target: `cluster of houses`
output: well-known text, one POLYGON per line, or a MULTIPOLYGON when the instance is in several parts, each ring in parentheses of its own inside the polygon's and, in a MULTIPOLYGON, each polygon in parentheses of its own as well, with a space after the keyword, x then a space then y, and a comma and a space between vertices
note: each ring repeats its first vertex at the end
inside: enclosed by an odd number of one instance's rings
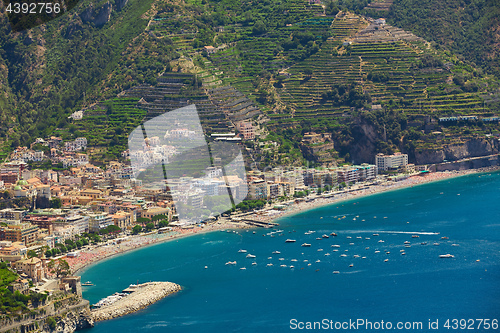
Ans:
POLYGON ((10 154, 10 160, 13 161, 28 163, 29 162, 41 162, 45 159, 50 159, 54 164, 62 163, 63 167, 83 165, 89 163, 88 156, 83 153, 78 153, 86 150, 87 146, 87 139, 84 137, 80 137, 72 141, 63 142, 62 138, 53 136, 47 139, 38 138, 29 147, 18 147, 10 154), (49 155, 46 155, 44 151, 32 149, 38 144, 49 148, 48 149, 49 155))
POLYGON ((377 154, 375 157, 375 164, 345 165, 340 167, 322 168, 317 169, 313 168, 295 168, 292 170, 285 170, 281 168, 276 168, 270 171, 265 172, 257 171, 250 171, 248 174, 248 195, 250 199, 262 199, 266 200, 275 199, 283 196, 288 197, 292 195, 296 192, 310 190, 315 191, 319 189, 328 188, 333 189, 344 183, 345 185, 374 180, 380 172, 389 171, 395 171, 409 174, 425 170, 425 166, 417 166, 408 163, 408 154, 396 153, 391 155, 377 154))

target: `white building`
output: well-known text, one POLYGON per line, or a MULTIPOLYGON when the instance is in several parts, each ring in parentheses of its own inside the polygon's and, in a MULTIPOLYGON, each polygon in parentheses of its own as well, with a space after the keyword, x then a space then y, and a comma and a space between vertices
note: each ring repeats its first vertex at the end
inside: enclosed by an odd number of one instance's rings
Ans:
POLYGON ((89 231, 92 232, 99 232, 99 230, 103 229, 109 226, 114 224, 112 217, 112 216, 107 213, 101 213, 97 214, 91 214, 87 217, 89 217, 89 231))
POLYGON ((392 155, 384 155, 381 153, 377 154, 375 158, 375 163, 378 169, 379 170, 383 170, 385 171, 389 169, 394 169, 402 166, 406 166, 408 163, 408 155, 399 152, 392 155))

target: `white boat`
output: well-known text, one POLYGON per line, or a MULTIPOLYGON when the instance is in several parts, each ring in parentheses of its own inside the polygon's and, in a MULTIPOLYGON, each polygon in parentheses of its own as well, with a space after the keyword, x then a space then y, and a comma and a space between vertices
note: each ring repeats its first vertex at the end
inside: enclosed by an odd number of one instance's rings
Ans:
POLYGON ((355 258, 359 258, 361 256, 357 255, 352 256, 355 258))
POLYGON ((284 261, 286 259, 282 258, 277 259, 280 261, 284 261))
POLYGON ((252 265, 257 265, 257 263, 256 262, 252 262, 252 265))
POLYGON ((378 233, 374 233, 373 236, 379 236, 379 234, 378 233))
POLYGON ((297 241, 293 239, 292 239, 288 239, 284 242, 287 243, 293 243, 297 241))
POLYGON ((295 267, 292 265, 289 267, 293 269, 295 267))
POLYGON ((308 243, 304 243, 300 246, 305 247, 309 247, 312 245, 308 243))
POLYGON ((353 238, 350 236, 345 237, 348 239, 349 239, 353 238))
POLYGON ((81 284, 83 286, 94 286, 94 284, 90 281, 88 281, 81 284))
POLYGON ((283 265, 285 264, 281 265, 279 266, 281 267, 287 267, 287 265, 283 265))
POLYGON ((310 230, 306 232, 305 231, 305 235, 309 235, 315 232, 310 230))
POLYGON ((297 262, 299 260, 295 259, 291 259, 292 262, 297 262))
POLYGON ((433 243, 434 246, 439 246, 439 243, 433 243))
POLYGON ((247 251, 248 250, 241 249, 237 252, 242 253, 246 253, 247 251))
POLYGON ((351 246, 355 244, 353 243, 349 243, 350 246, 351 244, 351 246))
POLYGON ((338 249, 334 249, 333 252, 338 252, 338 249))
POLYGON ((324 250, 323 249, 319 249, 316 251, 320 252, 324 250))
POLYGON ((229 261, 224 264, 226 265, 236 265, 237 262, 235 261, 229 261))
POLYGON ((326 238, 324 239, 329 238, 329 236, 325 234, 324 235, 323 233, 322 238, 326 238))
POLYGON ((273 266, 273 264, 271 263, 269 263, 265 266, 273 266))
POLYGON ((325 253, 325 256, 330 256, 330 253, 325 253))
POLYGON ((347 257, 347 255, 345 254, 341 254, 340 257, 347 257))
POLYGON ((240 270, 246 270, 246 268, 245 267, 241 267, 240 270))
POLYGON ((439 258, 454 258, 454 255, 449 254, 445 254, 443 255, 439 255, 439 258))
POLYGON ((419 235, 412 235, 412 238, 419 238, 419 235))
POLYGON ((355 237, 358 239, 362 239, 362 237, 360 236, 355 237))
POLYGON ((349 267, 353 267, 353 264, 350 264, 349 267))
POLYGON ((246 258, 256 258, 256 256, 251 254, 247 254, 246 258))
POLYGON ((378 250, 376 250, 375 253, 380 253, 380 251, 378 250))
POLYGON ((341 272, 337 271, 333 271, 333 274, 339 274, 341 272))
POLYGON ((385 259, 384 262, 388 262, 389 259, 385 259))
POLYGON ((321 262, 321 261, 319 259, 314 262, 319 263, 321 262))
POLYGON ((410 244, 410 242, 409 241, 405 241, 404 244, 410 244))
POLYGON ((385 242, 382 240, 377 241, 380 243, 381 243, 385 242))
POLYGON ((340 245, 333 245, 330 247, 339 248, 340 248, 340 245))
POLYGON ((272 254, 279 254, 282 252, 278 251, 273 251, 272 254))
POLYGON ((401 255, 405 255, 406 253, 405 252, 401 252, 401 255))
POLYGON ((333 236, 337 236, 338 235, 334 232, 333 232, 329 235, 333 236))
POLYGON ((270 260, 273 258, 271 257, 266 258, 270 260))

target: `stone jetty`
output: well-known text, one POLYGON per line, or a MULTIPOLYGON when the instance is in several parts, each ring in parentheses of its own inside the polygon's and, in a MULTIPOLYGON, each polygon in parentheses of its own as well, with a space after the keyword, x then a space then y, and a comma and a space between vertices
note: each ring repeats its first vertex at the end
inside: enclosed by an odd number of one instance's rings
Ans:
POLYGON ((137 285, 130 294, 109 305, 98 308, 92 309, 92 316, 95 321, 104 321, 138 311, 156 302, 169 295, 177 292, 182 289, 180 285, 170 282, 151 282, 137 285))

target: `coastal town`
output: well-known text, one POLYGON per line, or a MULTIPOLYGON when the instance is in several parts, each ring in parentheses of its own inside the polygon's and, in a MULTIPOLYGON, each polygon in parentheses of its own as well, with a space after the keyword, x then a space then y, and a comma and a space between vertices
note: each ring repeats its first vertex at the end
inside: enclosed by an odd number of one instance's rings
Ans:
MULTIPOLYGON (((27 309, 49 304, 60 297, 69 299, 67 307, 85 303, 82 297, 82 282, 77 274, 84 267, 111 256, 148 245, 198 233, 237 228, 272 227, 280 217, 339 201, 459 175, 477 170, 454 172, 430 172, 427 165, 416 166, 408 163, 408 154, 396 153, 392 155, 377 154, 374 158, 375 164, 348 165, 312 168, 301 167, 246 171, 246 177, 225 176, 221 165, 209 166, 202 177, 184 177, 182 182, 175 181, 152 186, 134 178, 134 167, 114 160, 104 167, 93 166, 85 153, 86 143, 84 137, 64 144, 60 138, 52 137, 48 139, 37 139, 32 146, 50 148, 50 155, 24 147, 17 148, 7 161, 0 166, 0 182, 3 198, 0 213, 0 259, 3 268, 16 276, 8 286, 12 295, 25 295, 27 309), (178 205, 203 212, 202 218, 187 215, 179 216, 178 205), (35 168, 32 163, 46 161, 63 168, 35 168), (235 206, 220 206, 227 194, 233 196, 235 206), (173 196, 176 190, 175 184, 183 186, 184 196, 173 196)), ((153 298, 149 292, 144 303, 123 300, 112 306, 100 308, 93 320, 103 320, 135 311, 180 289, 178 285, 165 282, 165 288, 153 298), (122 304, 143 304, 130 307, 122 304)), ((160 147, 154 138, 148 142, 156 149, 174 155, 176 150, 160 147)), ((91 316, 88 310, 83 319, 91 316)), ((83 285, 92 285, 90 280, 83 285)))

